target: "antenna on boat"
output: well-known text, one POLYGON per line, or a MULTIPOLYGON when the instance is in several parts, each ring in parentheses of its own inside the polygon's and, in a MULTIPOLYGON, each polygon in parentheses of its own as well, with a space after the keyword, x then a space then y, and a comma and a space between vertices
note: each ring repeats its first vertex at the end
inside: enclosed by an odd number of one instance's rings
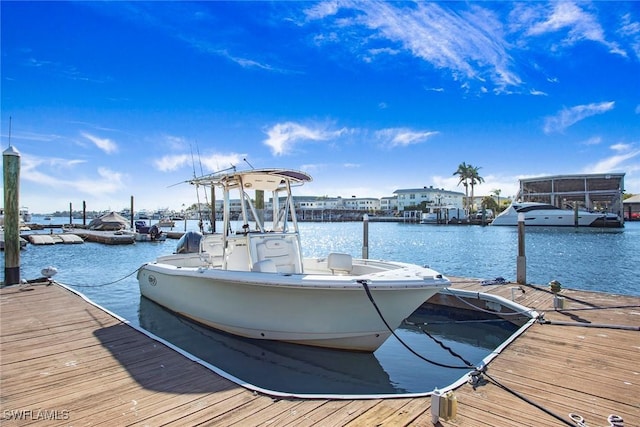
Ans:
POLYGON ((255 169, 251 164, 251 162, 250 164, 246 158, 243 158, 243 161, 247 163, 251 168, 251 169, 255 169))

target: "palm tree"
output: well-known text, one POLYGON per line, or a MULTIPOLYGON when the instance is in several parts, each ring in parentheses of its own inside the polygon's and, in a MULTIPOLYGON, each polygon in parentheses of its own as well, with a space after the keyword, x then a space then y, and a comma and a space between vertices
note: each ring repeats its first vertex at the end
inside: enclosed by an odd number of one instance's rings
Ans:
POLYGON ((472 206, 473 208, 474 194, 474 186, 476 185, 484 182, 484 178, 480 176, 478 172, 481 167, 476 167, 469 165, 468 164, 469 170, 468 174, 469 176, 469 184, 471 187, 471 196, 472 206))
POLYGON ((500 199, 501 189, 493 189, 491 193, 497 197, 497 207, 496 214, 499 213, 500 207, 500 199))
POLYGON ((465 188, 465 208, 468 209, 468 182, 469 178, 470 165, 468 165, 464 162, 458 165, 458 169, 453 174, 454 176, 457 175, 459 176, 459 180, 458 185, 463 184, 465 188))

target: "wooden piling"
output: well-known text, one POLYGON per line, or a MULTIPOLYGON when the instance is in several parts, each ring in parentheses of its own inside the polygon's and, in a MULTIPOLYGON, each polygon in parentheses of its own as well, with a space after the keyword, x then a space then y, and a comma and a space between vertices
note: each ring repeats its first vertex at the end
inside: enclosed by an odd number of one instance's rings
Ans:
POLYGON ((3 153, 4 206, 5 215, 4 220, 5 262, 5 267, 4 271, 5 277, 4 281, 5 285, 14 284, 20 283, 20 244, 19 225, 20 221, 19 210, 19 191, 20 169, 20 154, 16 148, 10 145, 3 153))
POLYGON ((518 284, 522 285, 526 285, 526 267, 525 244, 525 225, 524 214, 518 214, 518 249, 517 266, 516 279, 518 284))
POLYGON ((130 197, 130 229, 135 231, 134 224, 134 197, 132 194, 130 197))
POLYGON ((363 217, 363 239, 362 258, 364 259, 368 259, 368 232, 369 218, 368 214, 364 214, 363 217))

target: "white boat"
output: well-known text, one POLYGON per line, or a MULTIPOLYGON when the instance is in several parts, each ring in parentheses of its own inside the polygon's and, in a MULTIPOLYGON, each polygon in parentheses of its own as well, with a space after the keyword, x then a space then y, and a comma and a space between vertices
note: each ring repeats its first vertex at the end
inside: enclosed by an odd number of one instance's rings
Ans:
POLYGON ((19 213, 21 221, 25 223, 30 223, 32 220, 32 216, 29 212, 28 208, 26 207, 22 207, 19 209, 19 213))
POLYGON ((125 231, 125 232, 133 235, 136 242, 156 242, 165 241, 167 237, 166 233, 162 232, 157 225, 148 226, 145 220, 137 220, 134 224, 135 231, 125 231))
POLYGON ((518 224, 519 218, 519 214, 523 214, 523 217, 525 226, 569 226, 592 227, 619 227, 623 225, 618 215, 607 213, 590 212, 581 210, 563 209, 557 207, 549 204, 534 202, 513 202, 509 207, 502 212, 492 221, 491 225, 498 226, 514 226, 518 224))
POLYGON ((159 227, 166 227, 171 228, 175 226, 175 221, 173 220, 169 217, 163 217, 159 219, 157 224, 155 224, 159 227))
POLYGON ((160 257, 140 268, 137 275, 142 295, 173 311, 210 327, 249 338, 284 341, 315 346, 372 352, 376 350, 408 316, 432 296, 450 284, 449 280, 438 272, 426 267, 400 262, 351 258, 350 254, 332 253, 320 258, 304 258, 291 188, 311 181, 311 177, 304 172, 282 169, 265 169, 209 175, 189 181, 197 186, 215 186, 221 188, 224 194, 223 233, 202 235, 194 232, 186 233, 180 241, 176 253, 160 257), (268 213, 256 208, 249 194, 249 190, 272 191, 272 222, 262 221, 268 213), (232 227, 231 192, 239 192, 241 226, 233 232, 232 227))

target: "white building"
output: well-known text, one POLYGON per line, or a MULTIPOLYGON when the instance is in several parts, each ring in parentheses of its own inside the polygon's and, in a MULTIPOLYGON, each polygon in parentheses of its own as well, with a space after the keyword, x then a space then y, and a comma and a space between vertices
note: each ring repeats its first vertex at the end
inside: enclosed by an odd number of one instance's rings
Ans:
POLYGON ((380 199, 372 198, 359 198, 353 197, 350 199, 344 199, 344 203, 345 209, 363 211, 372 212, 379 211, 381 206, 380 199))
POLYGON ((389 197, 384 197, 380 199, 380 209, 384 211, 394 211, 398 209, 398 200, 397 196, 391 196, 389 197))
POLYGON ((447 207, 451 208, 464 209, 464 193, 435 188, 433 186, 425 187, 418 189, 402 189, 394 191, 397 196, 397 205, 399 211, 410 210, 417 210, 423 206, 430 207, 447 207))

